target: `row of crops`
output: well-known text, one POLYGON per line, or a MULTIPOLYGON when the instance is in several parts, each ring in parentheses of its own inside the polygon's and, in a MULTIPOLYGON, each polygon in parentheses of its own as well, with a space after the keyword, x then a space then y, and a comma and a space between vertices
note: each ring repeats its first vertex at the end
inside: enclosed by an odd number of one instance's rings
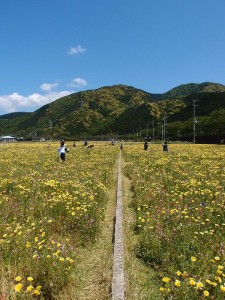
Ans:
POLYGON ((132 182, 133 198, 132 202, 136 217, 134 229, 139 238, 137 256, 145 261, 145 263, 155 269, 160 282, 160 289, 163 299, 215 299, 219 300, 225 299, 225 260, 224 256, 225 246, 225 147, 208 145, 170 145, 168 153, 163 153, 160 145, 150 145, 148 151, 144 151, 141 146, 124 147, 124 158, 126 162, 125 172, 132 182))
POLYGON ((57 295, 65 289, 71 277, 76 273, 77 249, 88 243, 95 241, 101 222, 104 217, 105 206, 107 201, 107 190, 112 180, 112 170, 118 153, 118 149, 104 145, 89 150, 80 145, 74 149, 72 145, 64 163, 60 161, 57 152, 58 144, 49 145, 34 143, 27 144, 8 144, 0 145, 0 275, 0 299, 57 299, 57 295))

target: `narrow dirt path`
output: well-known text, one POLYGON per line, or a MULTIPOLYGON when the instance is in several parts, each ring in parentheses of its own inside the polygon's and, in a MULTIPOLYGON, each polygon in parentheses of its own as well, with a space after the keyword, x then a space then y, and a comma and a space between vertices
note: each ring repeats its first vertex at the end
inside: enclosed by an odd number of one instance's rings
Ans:
POLYGON ((120 151, 118 166, 118 173, 117 196, 117 200, 116 209, 115 224, 114 247, 113 273, 112 284, 112 300, 123 300, 124 298, 125 283, 124 278, 124 266, 123 243, 123 203, 122 199, 123 195, 122 186, 122 168, 121 157, 121 153, 120 151))
MULTIPOLYGON (((68 300, 107 300, 111 299, 112 274, 113 264, 113 246, 114 222, 116 202, 117 179, 118 167, 118 159, 113 170, 113 182, 111 188, 108 192, 108 201, 107 201, 105 217, 101 225, 102 231, 94 244, 89 247, 79 250, 79 257, 78 272, 74 276, 79 279, 76 281, 76 285, 71 292, 71 296, 68 300)), ((66 297, 61 299, 66 300, 66 297)))

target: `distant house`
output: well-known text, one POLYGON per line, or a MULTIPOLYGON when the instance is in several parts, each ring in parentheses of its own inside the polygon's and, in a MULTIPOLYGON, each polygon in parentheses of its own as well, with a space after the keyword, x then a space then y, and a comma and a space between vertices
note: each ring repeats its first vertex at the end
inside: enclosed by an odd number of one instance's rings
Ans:
POLYGON ((0 139, 0 141, 5 142, 15 142, 16 141, 16 137, 12 136, 1 136, 0 139))

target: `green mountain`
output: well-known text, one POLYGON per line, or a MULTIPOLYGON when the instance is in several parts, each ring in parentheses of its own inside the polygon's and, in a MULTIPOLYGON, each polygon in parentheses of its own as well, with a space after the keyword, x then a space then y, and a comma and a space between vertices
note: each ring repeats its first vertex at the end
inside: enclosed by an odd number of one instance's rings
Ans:
POLYGON ((207 140, 214 137, 218 140, 222 139, 225 133, 223 129, 223 110, 225 110, 225 86, 216 83, 206 82, 199 84, 194 83, 181 85, 163 94, 152 94, 130 86, 122 85, 109 86, 100 88, 95 90, 89 90, 72 94, 45 105, 32 113, 17 113, 0 116, 0 123, 1 129, 4 134, 11 134, 23 136, 27 138, 42 137, 51 138, 82 139, 85 137, 116 136, 123 136, 125 138, 140 138, 153 133, 153 123, 154 127, 155 138, 160 138, 161 134, 162 120, 166 123, 166 134, 169 139, 176 140, 179 131, 179 138, 185 140, 192 140, 193 131, 193 100, 196 100, 196 114, 198 121, 196 127, 199 140, 202 138, 207 140))
POLYGON ((174 88, 164 94, 163 95, 164 98, 176 98, 185 97, 195 93, 197 94, 202 93, 208 93, 221 92, 225 92, 225 86, 221 84, 208 82, 205 82, 203 83, 198 84, 194 83, 184 84, 174 88))
POLYGON ((0 119, 6 119, 8 120, 18 118, 25 115, 30 114, 26 112, 13 112, 15 113, 11 113, 3 115, 0 116, 0 119))

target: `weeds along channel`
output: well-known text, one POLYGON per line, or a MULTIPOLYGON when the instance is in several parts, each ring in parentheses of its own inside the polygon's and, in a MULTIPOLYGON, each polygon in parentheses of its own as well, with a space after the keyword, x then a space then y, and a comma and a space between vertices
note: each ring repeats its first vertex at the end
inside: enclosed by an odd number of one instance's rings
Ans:
POLYGON ((164 299, 214 299, 221 300, 225 298, 225 263, 224 259, 225 241, 225 147, 217 145, 169 145, 169 151, 164 153, 161 145, 150 145, 147 152, 143 150, 143 145, 125 147, 123 153, 126 164, 124 173, 130 178, 133 194, 132 206, 135 214, 134 230, 138 239, 136 250, 136 255, 157 272, 160 285, 160 291, 164 299))
POLYGON ((59 161, 57 150, 59 143, 53 143, 49 146, 43 143, 17 143, 0 146, 0 269, 1 282, 0 287, 0 299, 31 299, 37 297, 41 299, 59 299, 62 291, 66 300, 67 286, 72 280, 76 287, 76 279, 74 275, 77 271, 77 249, 94 243, 101 229, 100 225, 104 217, 108 196, 107 192, 110 188, 113 175, 112 171, 119 151, 118 147, 111 147, 104 143, 96 145, 93 149, 87 149, 80 144, 73 148, 71 143, 66 146, 71 150, 66 156, 66 162, 59 161))

